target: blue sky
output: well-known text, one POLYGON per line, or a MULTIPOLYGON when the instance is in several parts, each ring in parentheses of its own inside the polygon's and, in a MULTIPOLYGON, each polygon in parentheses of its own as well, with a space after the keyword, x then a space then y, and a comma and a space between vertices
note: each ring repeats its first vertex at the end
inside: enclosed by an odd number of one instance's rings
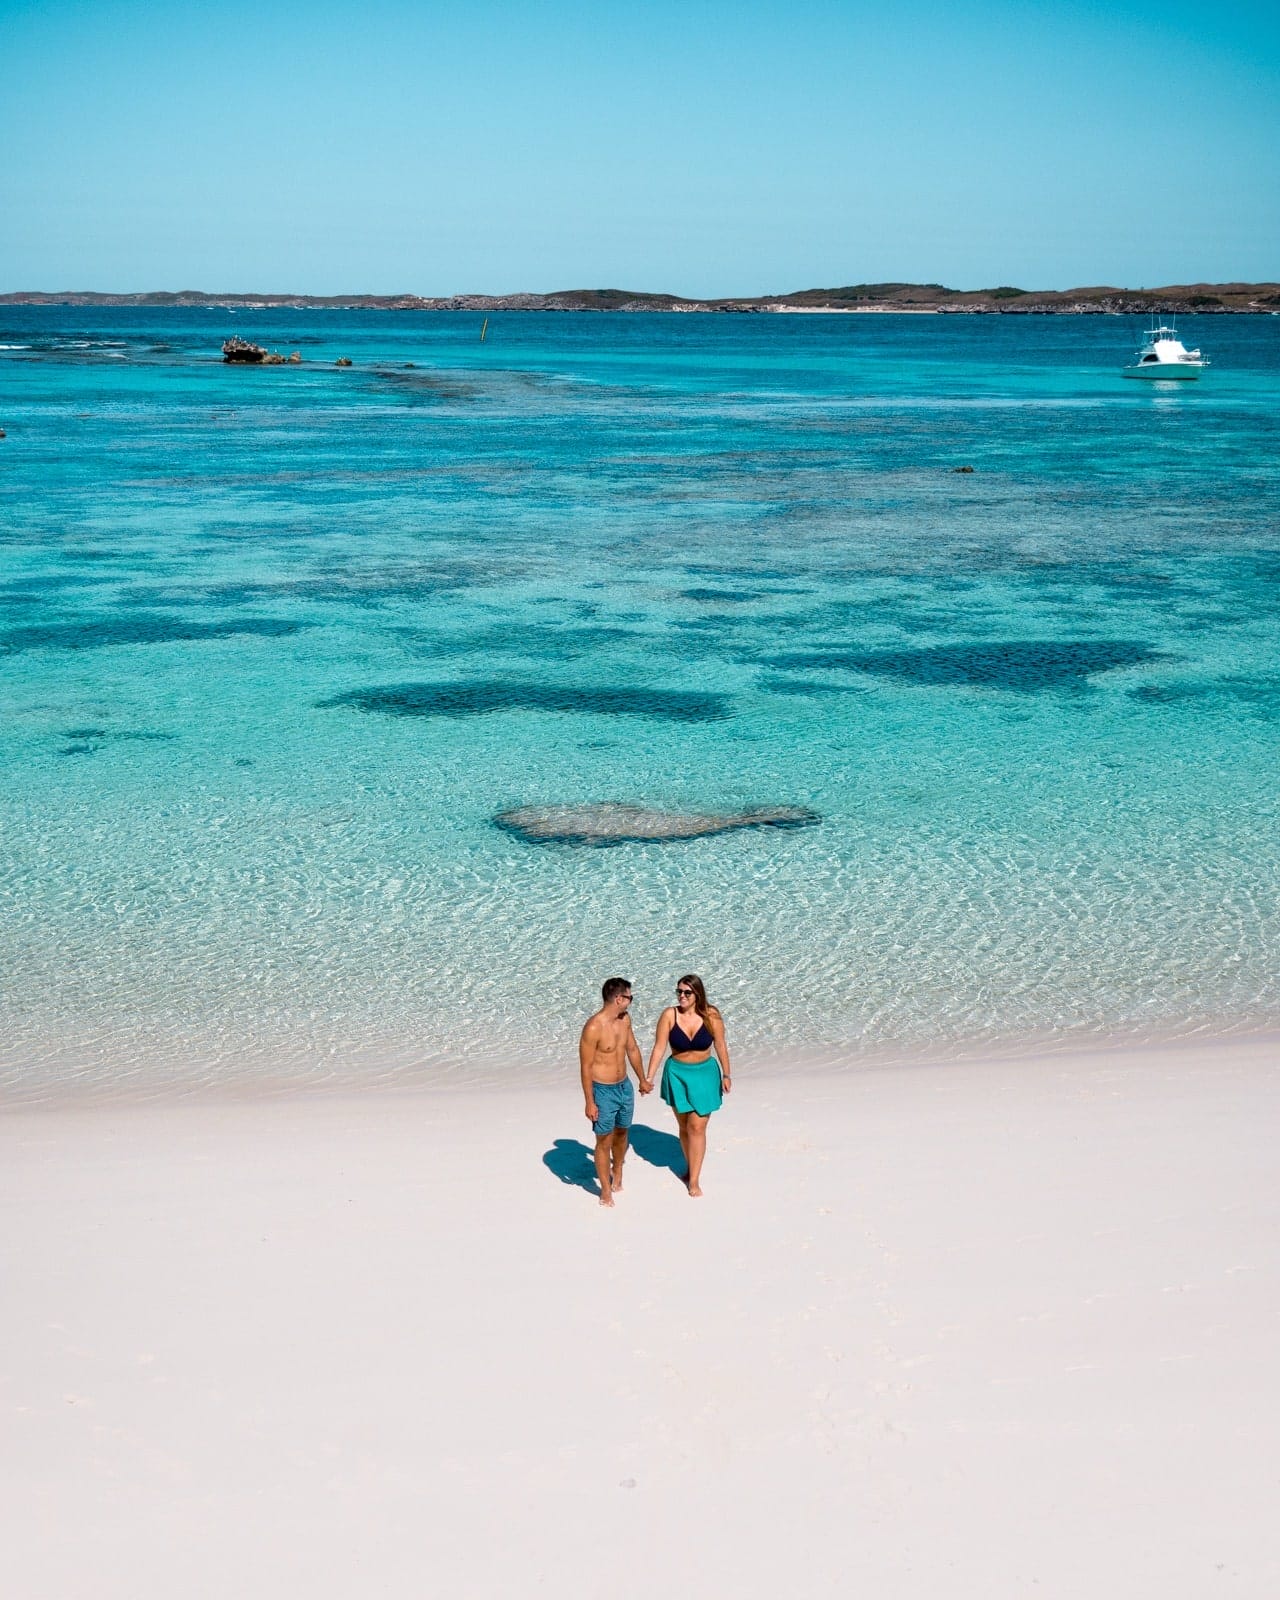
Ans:
POLYGON ((160 4, 0 0, 0 289, 45 288, 456 292, 615 286, 717 296, 887 280, 1040 287, 1280 278, 1280 5, 1064 4, 709 3, 460 3, 160 4))

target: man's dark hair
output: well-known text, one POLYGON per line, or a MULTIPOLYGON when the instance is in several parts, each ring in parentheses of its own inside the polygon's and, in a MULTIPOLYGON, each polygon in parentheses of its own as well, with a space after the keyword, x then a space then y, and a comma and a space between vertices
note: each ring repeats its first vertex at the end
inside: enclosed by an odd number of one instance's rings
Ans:
POLYGON ((630 990, 632 986, 629 980, 619 977, 612 977, 604 981, 601 992, 603 1001, 606 1005, 624 991, 630 990))

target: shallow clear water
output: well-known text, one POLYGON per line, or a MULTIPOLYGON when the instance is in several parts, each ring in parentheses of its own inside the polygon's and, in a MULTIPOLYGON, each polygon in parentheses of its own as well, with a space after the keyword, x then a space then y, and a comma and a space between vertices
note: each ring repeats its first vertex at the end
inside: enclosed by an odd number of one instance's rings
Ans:
POLYGON ((633 978, 642 1033, 683 970, 702 972, 747 1065, 796 1049, 848 1058, 1274 1027, 1280 1018, 1280 858, 1276 801, 1280 721, 1280 317, 1205 317, 1183 329, 1215 362, 1199 383, 1144 385, 1119 378, 1142 330, 1122 318, 497 315, 436 315, 0 308, 0 820, 1 1084, 18 1093, 66 1080, 139 1084, 241 1074, 261 1079, 572 1070, 577 1026, 607 974, 633 978), (602 848, 524 842, 491 820, 509 807, 598 801, 716 814, 770 805, 811 807, 818 825, 602 848), (301 367, 227 368, 217 357, 231 332, 305 357, 301 367))

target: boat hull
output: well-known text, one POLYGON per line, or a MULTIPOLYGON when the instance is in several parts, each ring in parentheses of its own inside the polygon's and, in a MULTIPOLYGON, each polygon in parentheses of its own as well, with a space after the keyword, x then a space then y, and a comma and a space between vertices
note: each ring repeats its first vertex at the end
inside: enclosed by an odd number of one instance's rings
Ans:
POLYGON ((1122 368, 1124 377, 1154 380, 1175 380, 1184 381, 1198 378, 1203 368, 1202 363, 1162 362, 1150 362, 1122 368))

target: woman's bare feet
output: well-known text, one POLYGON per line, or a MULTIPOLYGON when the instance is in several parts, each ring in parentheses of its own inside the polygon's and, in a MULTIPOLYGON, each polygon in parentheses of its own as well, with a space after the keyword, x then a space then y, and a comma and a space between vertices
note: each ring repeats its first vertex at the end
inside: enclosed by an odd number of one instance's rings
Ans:
POLYGON ((703 1196, 703 1192, 699 1184, 688 1183, 687 1186, 689 1197, 698 1198, 703 1196))
POLYGON ((612 1208, 614 1206, 613 1193, 611 1188, 604 1188, 601 1192, 599 1202, 600 1206, 612 1208))

